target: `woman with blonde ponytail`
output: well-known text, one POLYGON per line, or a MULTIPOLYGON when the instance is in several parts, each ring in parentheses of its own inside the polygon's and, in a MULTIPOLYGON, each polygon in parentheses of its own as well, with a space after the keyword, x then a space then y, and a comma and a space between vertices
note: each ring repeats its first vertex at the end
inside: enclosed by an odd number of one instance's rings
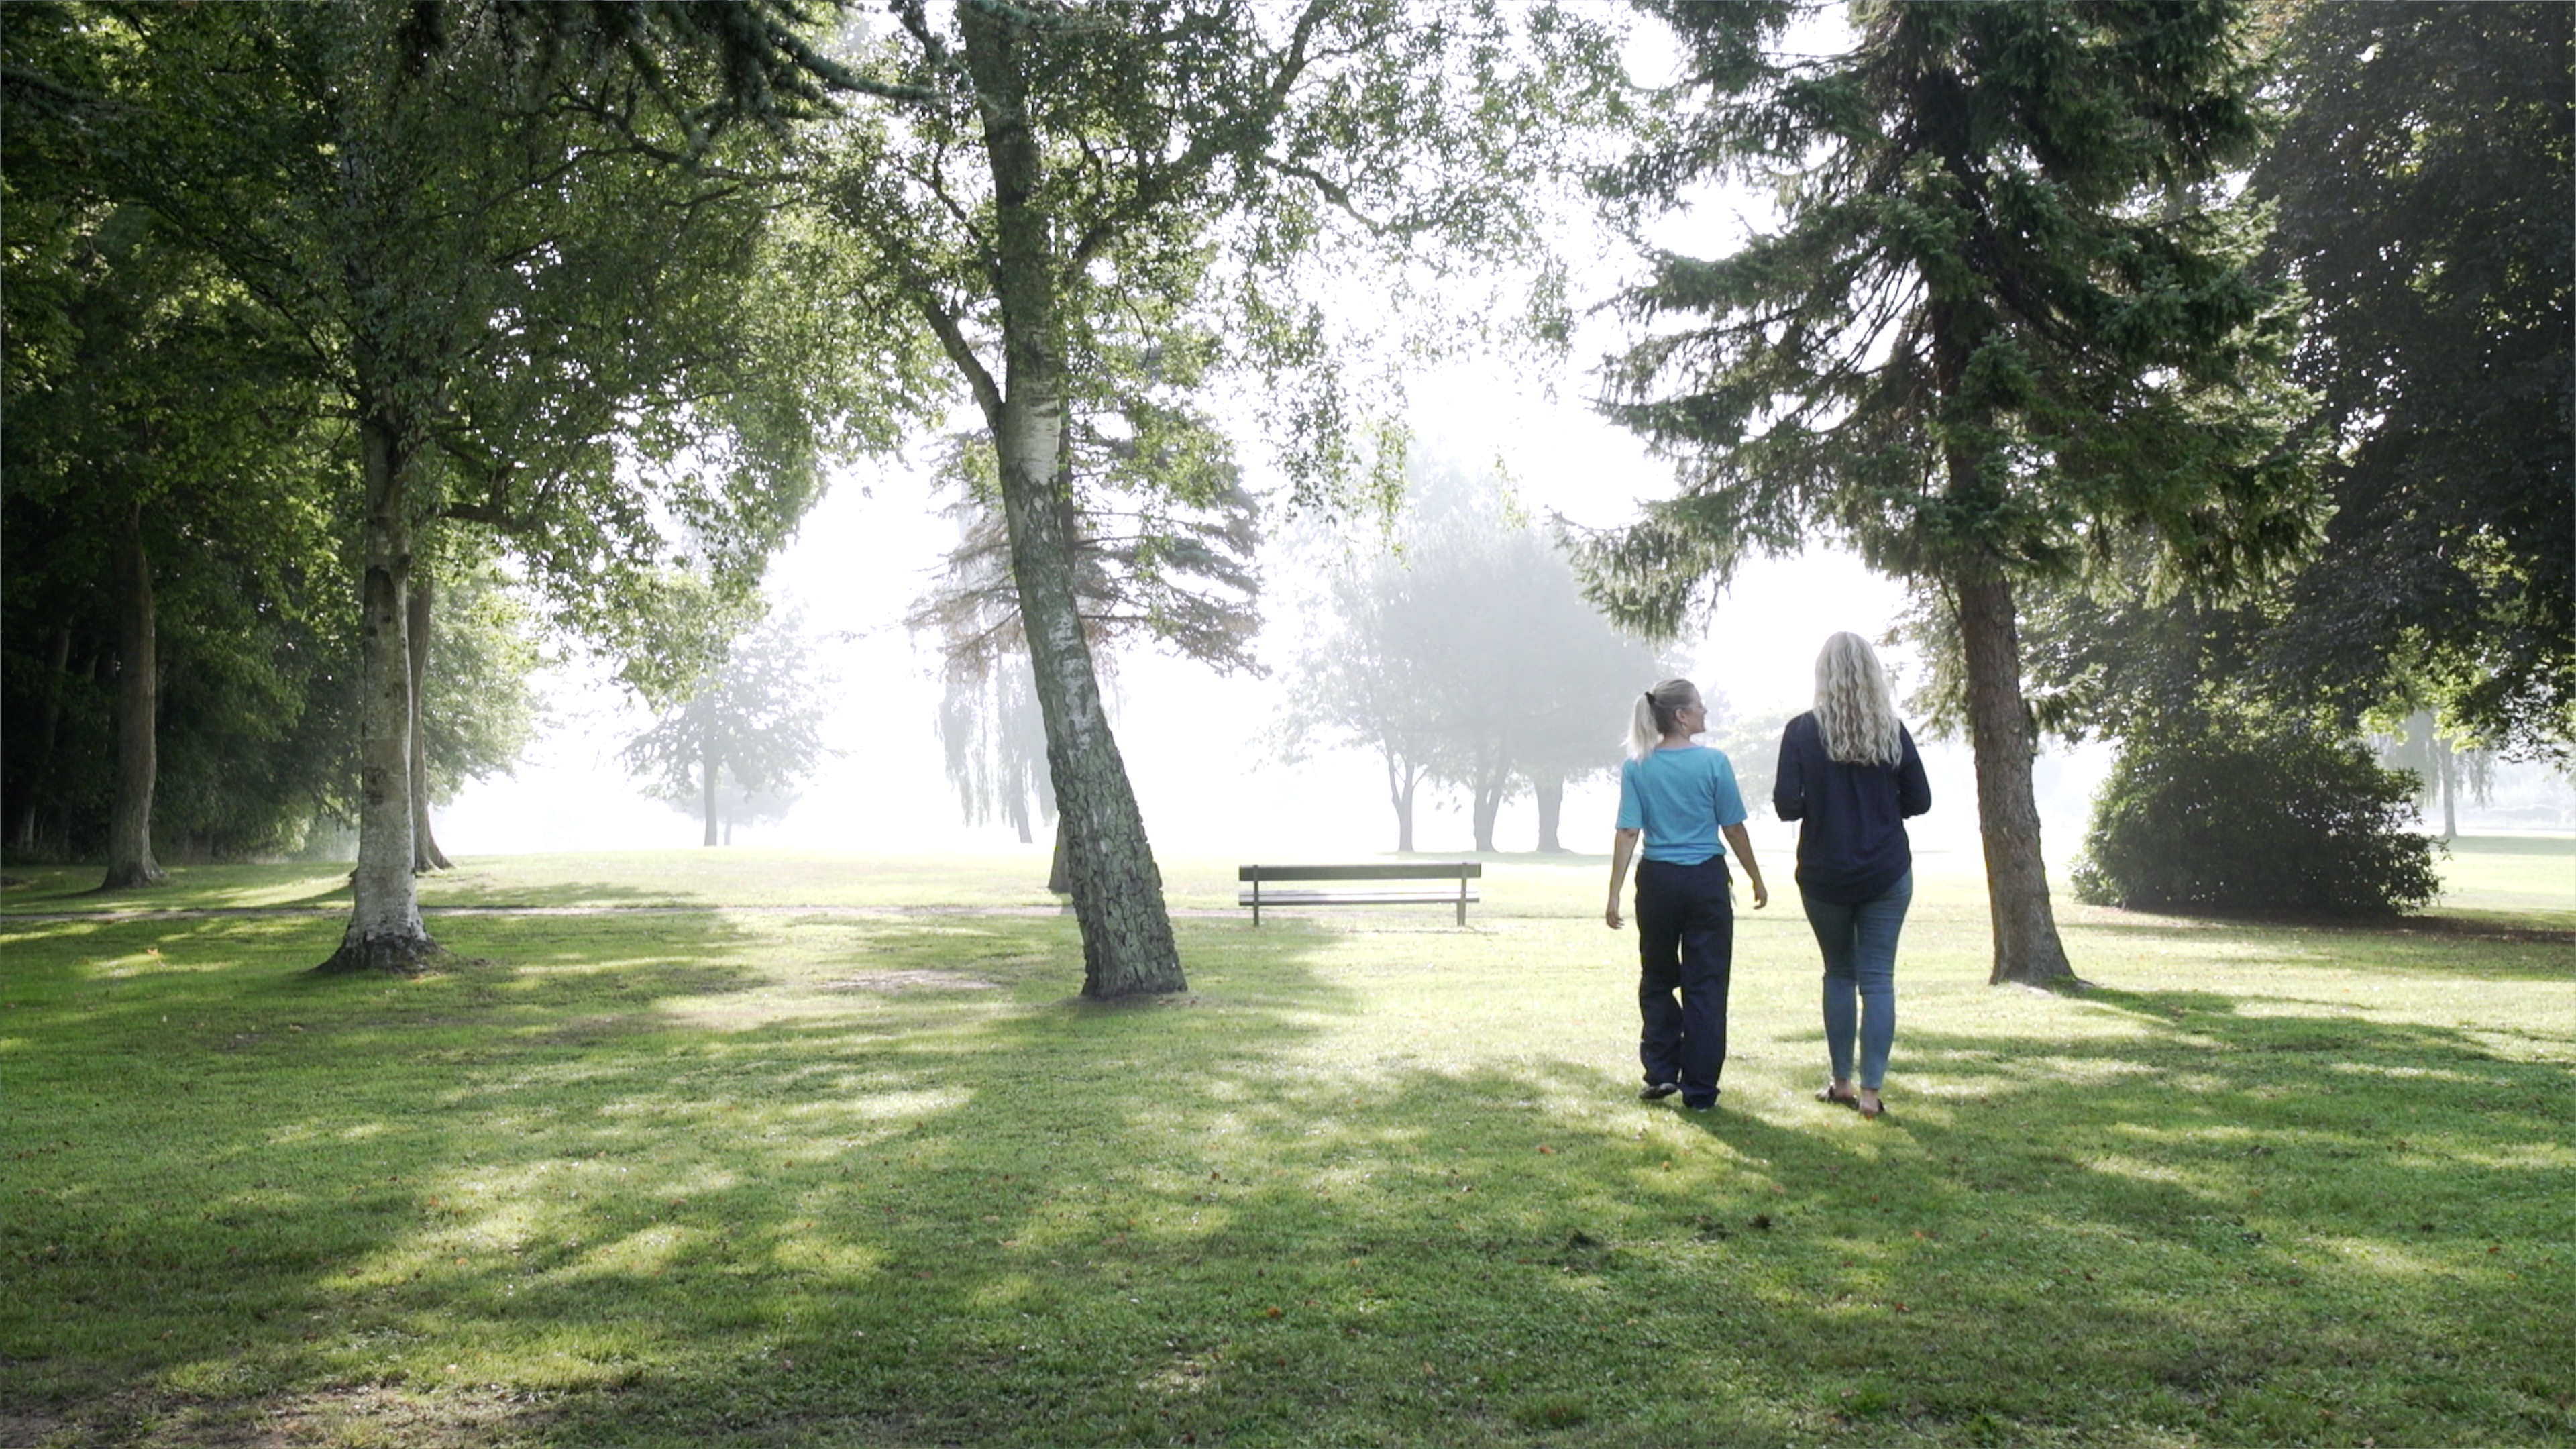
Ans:
POLYGON ((1884 671, 1867 641, 1841 631, 1828 639, 1816 662, 1815 708, 1788 723, 1780 749, 1773 802, 1781 820, 1801 822, 1796 879, 1824 960, 1823 1013, 1832 1077, 1818 1099, 1857 1108, 1865 1118, 1885 1112, 1881 1089, 1894 1034, 1893 962, 1911 894, 1910 843, 1902 820, 1928 811, 1932 798, 1916 745, 1898 718, 1884 671), (1858 1042, 1857 1085, 1854 1081, 1855 1034, 1858 1042))
POLYGON ((1637 856, 1636 914, 1639 928, 1642 1100, 1656 1100, 1678 1093, 1692 1111, 1713 1108, 1724 1063, 1732 939, 1731 881, 1720 845, 1721 833, 1743 865, 1758 910, 1769 897, 1743 825, 1746 814, 1730 763, 1723 752, 1694 743, 1707 724, 1705 707, 1693 683, 1676 677, 1649 688, 1632 706, 1628 761, 1623 765, 1606 924, 1620 930, 1622 889, 1632 857, 1637 856))

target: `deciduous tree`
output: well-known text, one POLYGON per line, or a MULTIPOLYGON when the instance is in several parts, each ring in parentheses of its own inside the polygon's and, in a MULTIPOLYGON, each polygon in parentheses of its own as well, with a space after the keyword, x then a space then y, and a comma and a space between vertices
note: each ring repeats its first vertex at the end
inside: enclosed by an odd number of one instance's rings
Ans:
MULTIPOLYGON (((1295 370, 1326 380, 1317 315, 1283 284, 1328 241, 1432 238, 1488 257, 1521 243, 1567 102, 1598 69, 1593 29, 1550 9, 1516 13, 1471 1, 1307 0, 1276 8, 1237 0, 1116 0, 1078 10, 963 0, 943 17, 918 0, 900 0, 895 33, 850 63, 881 102, 841 128, 833 188, 844 225, 874 248, 980 410, 995 448, 1014 579, 1044 716, 1091 997, 1174 990, 1185 984, 1144 825, 1107 721, 1082 612, 1063 461, 1071 400, 1108 350, 1141 342, 1199 378, 1295 370)), ((1290 419, 1292 470, 1327 487, 1354 472, 1355 424, 1343 394, 1326 386, 1290 419)))
POLYGON ((2253 172, 2252 188, 2279 208, 2271 255, 2308 293, 2313 313, 2296 365, 2323 400, 2315 425, 2333 449, 2325 475, 2335 504, 2320 551, 2265 629, 2257 663, 2307 699, 2329 703, 2349 729, 2366 711, 2436 707, 2447 729, 2521 754, 2576 754, 2576 445, 2569 399, 2576 394, 2576 8, 2554 3, 2400 4, 2353 2, 2300 7, 2284 46, 2281 88, 2290 117, 2253 172))
POLYGON ((802 390, 801 356, 750 359, 763 323, 789 314, 745 303, 786 254, 768 248, 775 208, 734 156, 699 153, 700 127, 670 96, 724 91, 709 62, 674 47, 656 67, 573 63, 513 43, 504 8, 342 4, 99 11, 128 37, 112 75, 120 181, 304 339, 355 433, 361 548, 360 853, 350 924, 331 968, 411 970, 434 952, 413 893, 411 573, 425 521, 490 528, 510 536, 563 609, 619 624, 646 609, 598 603, 674 562, 668 520, 716 546, 703 563, 740 590, 813 493, 812 455, 841 389, 802 390), (420 29, 431 14, 458 21, 437 36, 420 29))

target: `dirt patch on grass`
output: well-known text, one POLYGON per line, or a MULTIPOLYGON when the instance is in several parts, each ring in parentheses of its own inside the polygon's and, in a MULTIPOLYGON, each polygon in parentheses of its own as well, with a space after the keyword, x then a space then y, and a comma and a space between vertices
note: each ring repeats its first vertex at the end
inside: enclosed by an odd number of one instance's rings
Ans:
POLYGON ((989 980, 927 970, 897 969, 842 976, 820 983, 819 989, 830 991, 891 992, 913 990, 951 991, 973 991, 996 989, 997 983, 989 980))

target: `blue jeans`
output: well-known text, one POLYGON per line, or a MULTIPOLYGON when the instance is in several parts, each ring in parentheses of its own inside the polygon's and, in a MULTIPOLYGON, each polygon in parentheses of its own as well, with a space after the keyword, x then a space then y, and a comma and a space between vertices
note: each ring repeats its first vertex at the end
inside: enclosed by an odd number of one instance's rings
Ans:
POLYGON ((1641 964, 1639 998, 1642 1021, 1640 1056, 1647 1083, 1678 1083, 1686 1106, 1708 1106, 1716 1100, 1726 1049, 1726 1016, 1731 974, 1732 914, 1728 871, 1722 855, 1691 866, 1644 859, 1638 863, 1636 908, 1641 964))
POLYGON ((1823 1019, 1833 1077, 1838 1081, 1852 1078, 1856 1023, 1859 1049, 1858 1086, 1874 1091, 1881 1088, 1895 1032, 1894 962, 1903 921, 1911 902, 1910 871, 1876 899, 1852 905, 1805 898, 1804 907, 1824 958, 1823 1019))

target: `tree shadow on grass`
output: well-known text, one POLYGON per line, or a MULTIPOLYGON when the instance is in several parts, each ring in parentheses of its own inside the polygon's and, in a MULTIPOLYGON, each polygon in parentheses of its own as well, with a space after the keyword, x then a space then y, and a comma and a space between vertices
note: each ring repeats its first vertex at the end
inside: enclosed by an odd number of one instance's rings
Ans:
MULTIPOLYGON (((2503 1060, 2471 1034, 2406 1022, 2264 1014, 2289 1002, 2186 992, 2093 994, 2129 1030, 2077 1040, 1908 1032, 1890 1118, 1874 1124, 1735 1075, 1724 1110, 1702 1117, 1628 1102, 1625 1067, 1414 1036, 1336 1044, 1366 1000, 1318 966, 1335 933, 1182 925, 1197 995, 1108 1009, 1066 999, 1075 936, 1058 920, 830 921, 757 932, 710 917, 703 938, 517 938, 521 963, 486 1005, 439 1025, 340 998, 329 1055, 276 1048, 223 1113, 192 1112, 143 1080, 46 1085, 48 1109, 134 1144, 49 1176, 32 1230, 0 1241, 31 1269, 6 1319, 9 1396, 82 1409, 146 1389, 163 1421, 210 1439, 282 1407, 396 1402, 451 1437, 578 1444, 1289 1443, 1787 1444, 1846 1431, 1920 1442, 2546 1442, 2565 1429, 2569 1348, 2538 1306, 2569 1300, 2548 1193, 2571 1136, 2557 1066, 2503 1060), (632 975, 645 1000, 577 1042, 544 1035, 632 975)), ((131 1012, 39 1043, 40 1076, 86 1039, 134 1056, 144 1024, 131 1012)))
MULTIPOLYGON (((2067 1044, 1995 1037, 1912 1042, 1948 1094, 1876 1125, 1821 1106, 1788 1116, 1599 1106, 1615 1075, 1562 1061, 1444 1071, 1412 1066, 1305 1075, 1290 1023, 1175 1015, 1127 1033, 1146 1013, 996 1021, 969 1050, 912 1042, 914 1059, 968 1072, 996 1058, 1026 1065, 1022 1091, 976 1098, 845 1153, 846 1189, 820 1159, 803 1218, 736 1203, 766 1265, 742 1353, 666 1357, 667 1371, 567 1399, 551 1431, 568 1442, 1774 1443, 1869 1423, 1939 1442, 2112 1432, 2141 1421, 2221 1443, 2313 1437, 2330 1411, 2359 1438, 2543 1443, 2566 1412, 2546 1391, 2569 1352, 2522 1310, 2463 1316, 2457 1307, 2550 1251, 2546 1163, 2514 1160, 2530 1128, 2486 1111, 2498 1090, 2539 1086, 2544 1072, 2496 1060, 2465 1035, 2361 1023, 2336 1050, 2364 1068, 2443 1055, 2479 1069, 2429 1090, 2361 1078, 2335 1111, 2281 1092, 2281 1052, 2315 1045, 2204 997, 2129 1003, 2214 1038, 2067 1044), (2069 1064, 2093 1084, 2063 1101, 2069 1064)), ((708 1244, 701 1276, 744 1255, 708 1244)))

